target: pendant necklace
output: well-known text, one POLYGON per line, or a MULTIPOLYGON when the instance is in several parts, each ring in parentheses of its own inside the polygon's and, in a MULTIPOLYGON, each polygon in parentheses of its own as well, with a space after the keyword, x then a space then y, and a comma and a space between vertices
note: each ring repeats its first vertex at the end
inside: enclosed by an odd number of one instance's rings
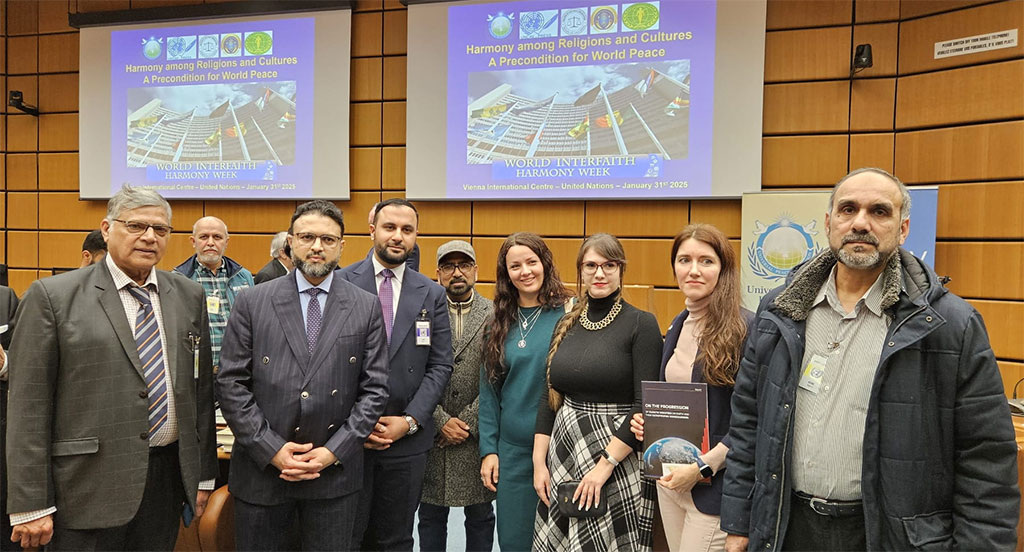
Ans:
POLYGON ((520 339, 517 343, 518 348, 523 349, 526 347, 526 338, 535 326, 535 325, 543 308, 538 308, 535 312, 528 316, 523 315, 522 307, 519 307, 518 314, 519 320, 521 323, 519 329, 520 339))

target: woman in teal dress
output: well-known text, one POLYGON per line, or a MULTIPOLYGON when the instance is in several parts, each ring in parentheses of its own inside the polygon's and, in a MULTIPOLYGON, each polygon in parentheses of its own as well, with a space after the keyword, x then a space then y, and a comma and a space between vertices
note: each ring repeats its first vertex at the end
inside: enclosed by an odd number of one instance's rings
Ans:
POLYGON ((488 323, 479 397, 479 436, 481 461, 481 477, 486 488, 497 492, 496 522, 500 550, 522 552, 530 550, 533 536, 533 524, 538 498, 533 486, 532 454, 537 406, 545 386, 546 358, 554 328, 565 312, 565 304, 573 294, 559 278, 550 249, 537 234, 521 232, 509 236, 500 249, 497 264, 493 319, 488 323))

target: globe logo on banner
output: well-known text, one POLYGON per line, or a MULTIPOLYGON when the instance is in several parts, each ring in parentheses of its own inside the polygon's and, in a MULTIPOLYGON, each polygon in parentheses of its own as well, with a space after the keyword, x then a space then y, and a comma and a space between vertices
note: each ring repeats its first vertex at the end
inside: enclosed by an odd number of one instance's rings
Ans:
POLYGON ((507 37, 511 32, 514 15, 507 15, 501 12, 496 15, 488 15, 487 21, 490 23, 488 29, 493 38, 502 39, 507 37))
POLYGON ((259 31, 257 32, 246 33, 244 42, 246 55, 253 55, 258 56, 272 54, 273 39, 272 31, 259 31))
POLYGON ((783 279, 793 267, 811 258, 821 250, 814 245, 813 236, 819 232, 813 228, 817 223, 813 221, 805 227, 797 223, 787 216, 783 215, 776 221, 766 227, 759 221, 755 221, 754 235, 759 237, 748 249, 748 259, 753 275, 770 280, 783 279))
POLYGON ((634 31, 639 31, 658 28, 660 2, 652 2, 648 3, 640 3, 624 5, 622 16, 622 22, 624 27, 634 31))
POLYGON ((520 39, 554 37, 558 35, 558 10, 544 10, 546 11, 524 12, 519 13, 520 27, 520 39))
POLYGON ((160 57, 162 53, 162 39, 157 39, 151 36, 147 39, 142 39, 143 51, 144 56, 149 59, 154 60, 160 57))

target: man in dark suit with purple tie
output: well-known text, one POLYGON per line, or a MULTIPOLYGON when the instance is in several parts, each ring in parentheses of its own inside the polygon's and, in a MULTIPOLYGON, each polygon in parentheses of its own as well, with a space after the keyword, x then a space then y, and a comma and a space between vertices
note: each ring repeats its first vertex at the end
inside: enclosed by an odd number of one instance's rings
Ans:
POLYGON ((411 551, 414 515, 420 500, 427 456, 434 443, 433 413, 451 376, 453 361, 449 316, 445 290, 427 277, 407 267, 406 261, 415 245, 419 217, 414 206, 404 199, 389 199, 378 204, 374 221, 370 228, 374 244, 374 255, 338 271, 338 276, 377 296, 389 338, 388 348, 390 398, 366 444, 364 481, 352 544, 363 550, 411 551))
POLYGON ((222 411, 235 437, 228 487, 235 499, 236 542, 239 550, 284 550, 292 547, 287 537, 292 523, 299 522, 302 550, 349 550, 363 474, 363 444, 383 412, 388 395, 387 350, 384 322, 377 298, 337 276, 335 270, 344 244, 342 212, 331 202, 316 200, 299 205, 292 217, 288 238, 296 271, 242 292, 238 297, 224 337, 216 389, 222 411))

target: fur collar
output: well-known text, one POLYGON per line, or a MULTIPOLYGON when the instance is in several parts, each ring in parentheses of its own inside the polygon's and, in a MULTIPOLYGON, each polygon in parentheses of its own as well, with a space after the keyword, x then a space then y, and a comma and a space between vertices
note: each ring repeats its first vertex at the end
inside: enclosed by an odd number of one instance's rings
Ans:
MULTIPOLYGON (((796 321, 806 320, 811 305, 818 292, 829 277, 837 259, 830 249, 826 249, 808 262, 794 269, 786 288, 774 299, 774 306, 784 315, 796 321)), ((891 255, 882 274, 882 296, 881 307, 886 311, 898 302, 900 292, 903 287, 902 279, 901 252, 891 255)))

